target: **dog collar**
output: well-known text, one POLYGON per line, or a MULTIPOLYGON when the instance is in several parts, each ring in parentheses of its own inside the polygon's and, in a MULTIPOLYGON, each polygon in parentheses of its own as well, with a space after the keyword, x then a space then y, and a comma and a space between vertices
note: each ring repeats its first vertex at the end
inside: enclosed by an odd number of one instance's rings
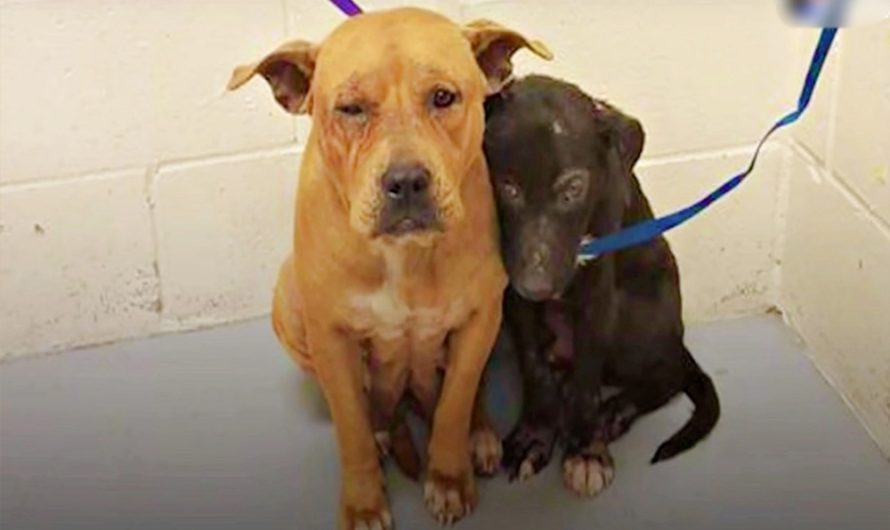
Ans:
MULTIPOLYGON (((576 260, 576 264, 581 267, 582 267, 597 259, 601 255, 597 254, 585 253, 582 252, 577 255, 576 260)), ((581 243, 581 247, 583 248, 592 244, 596 239, 593 235, 587 234, 582 238, 581 243)))

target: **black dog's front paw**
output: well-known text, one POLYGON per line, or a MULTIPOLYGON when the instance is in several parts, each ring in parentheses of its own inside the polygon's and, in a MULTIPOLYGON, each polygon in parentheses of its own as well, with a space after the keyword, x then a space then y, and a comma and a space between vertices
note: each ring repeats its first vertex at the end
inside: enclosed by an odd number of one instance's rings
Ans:
POLYGON ((614 478, 614 462, 605 443, 596 441, 584 448, 571 443, 566 449, 563 461, 563 473, 564 483, 567 489, 582 497, 592 497, 597 495, 611 484, 614 478))
POLYGON ((510 481, 519 480, 524 481, 536 474, 549 463, 553 453, 556 439, 556 430, 549 426, 536 426, 522 421, 508 436, 504 442, 503 466, 507 470, 510 481))

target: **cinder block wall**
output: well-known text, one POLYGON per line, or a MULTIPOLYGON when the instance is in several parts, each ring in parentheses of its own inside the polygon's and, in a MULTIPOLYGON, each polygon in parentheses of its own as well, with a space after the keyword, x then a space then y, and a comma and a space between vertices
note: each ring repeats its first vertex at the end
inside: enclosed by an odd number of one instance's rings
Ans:
MULTIPOLYGON (((7 358, 159 332, 186 329, 266 314, 277 266, 289 247, 295 178, 308 123, 280 112, 261 80, 231 95, 222 91, 233 65, 256 59, 289 36, 319 40, 343 18, 326 0, 225 0, 0 1, 0 355, 7 358)), ((624 107, 643 121, 649 134, 641 176, 660 210, 687 203, 743 164, 752 144, 773 116, 793 100, 789 81, 801 73, 787 68, 797 55, 796 37, 763 2, 539 1, 460 2, 456 0, 397 1, 363 0, 366 9, 409 3, 437 10, 459 21, 488 16, 548 42, 558 59, 548 65, 525 54, 519 58, 519 72, 546 72, 570 79, 624 107)), ((757 177, 726 204, 673 236, 684 271, 687 314, 697 320, 764 310, 773 303, 777 175, 783 170, 781 147, 769 149, 757 177)))
MULTIPOLYGON (((827 66, 826 79, 810 116, 794 131, 790 158, 791 172, 787 200, 780 288, 781 305, 792 324, 806 340, 815 364, 848 402, 886 454, 890 456, 890 96, 890 20, 876 25, 842 30, 838 49, 827 66)), ((806 49, 813 45, 812 37, 802 42, 806 49)))

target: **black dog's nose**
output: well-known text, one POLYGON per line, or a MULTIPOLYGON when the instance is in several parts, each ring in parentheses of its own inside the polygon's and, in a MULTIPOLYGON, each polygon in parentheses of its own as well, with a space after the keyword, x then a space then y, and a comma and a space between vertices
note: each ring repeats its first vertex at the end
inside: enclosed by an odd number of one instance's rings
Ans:
POLYGON ((430 182, 430 171, 420 164, 396 164, 387 169, 382 178, 382 188, 388 199, 394 202, 408 202, 427 193, 430 182))

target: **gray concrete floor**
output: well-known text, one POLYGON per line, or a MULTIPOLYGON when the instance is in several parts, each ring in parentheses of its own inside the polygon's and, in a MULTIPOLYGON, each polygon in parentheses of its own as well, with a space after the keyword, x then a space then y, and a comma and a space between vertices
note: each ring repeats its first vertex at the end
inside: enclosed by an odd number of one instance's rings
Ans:
MULTIPOLYGON (((0 526, 5 530, 64 529, 332 529, 338 488, 336 449, 331 426, 318 393, 281 352, 265 320, 211 330, 131 342, 0 365, 0 526)), ((761 317, 692 327, 688 337, 690 348, 716 381, 725 413, 712 436, 690 452, 655 467, 646 463, 657 445, 685 421, 690 406, 683 398, 642 421, 612 448, 618 464, 615 485, 593 501, 571 498, 562 488, 556 464, 526 484, 510 484, 502 477, 481 483, 479 509, 458 527, 465 529, 514 528, 689 529, 890 528, 890 467, 843 404, 808 361, 802 348, 776 318, 761 317)), ((388 480, 395 519, 400 530, 436 528, 422 506, 420 487, 390 470, 388 480)), ((505 356, 497 354, 488 395, 503 430, 513 421, 517 393, 514 368, 505 356)))

